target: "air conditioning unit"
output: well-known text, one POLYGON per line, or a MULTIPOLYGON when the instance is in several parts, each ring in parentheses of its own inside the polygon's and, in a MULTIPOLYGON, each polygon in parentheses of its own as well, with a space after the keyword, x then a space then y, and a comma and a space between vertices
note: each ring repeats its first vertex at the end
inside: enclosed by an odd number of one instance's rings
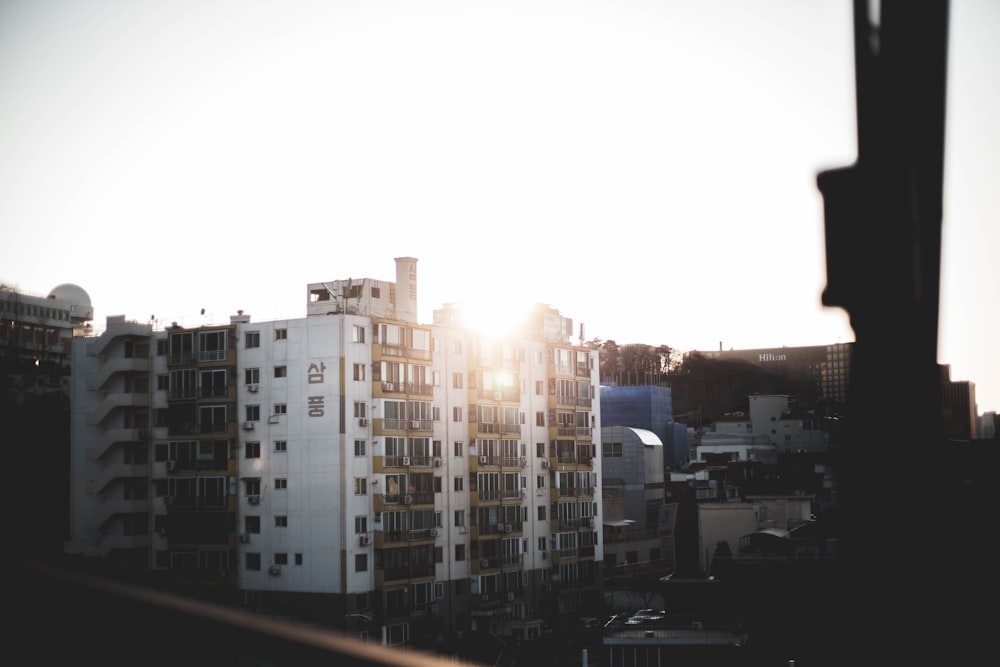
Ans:
POLYGON ((502 401, 503 397, 503 396, 502 392, 494 392, 494 400, 498 401, 502 401))
POLYGON ((138 434, 139 439, 143 440, 147 440, 151 438, 151 432, 147 430, 140 430, 138 434))
POLYGON ((439 605, 437 604, 431 604, 429 608, 430 613, 433 615, 437 615, 439 612, 439 605))
POLYGON ((484 592, 481 596, 481 600, 484 602, 490 601, 489 600, 489 594, 485 593, 484 592))
POLYGON ((367 534, 361 534, 359 540, 361 546, 370 546, 371 537, 367 534))
POLYGON ((545 491, 544 488, 538 488, 536 491, 536 495, 539 496, 543 496, 545 495, 545 491))
POLYGON ((587 519, 587 524, 590 528, 595 526, 595 519, 591 517, 587 519))
POLYGON ((521 463, 522 467, 526 467, 527 465, 527 457, 521 457, 521 463))
POLYGON ((270 415, 268 418, 268 423, 271 424, 278 424, 279 422, 279 416, 277 415, 270 415))
POLYGON ((511 524, 506 524, 504 528, 505 528, 504 532, 508 533, 512 533, 513 532, 513 528, 511 524))
POLYGON ((259 384, 248 384, 247 386, 247 390, 251 393, 257 393, 259 390, 259 384))
POLYGON ((250 537, 249 533, 241 533, 239 536, 239 541, 242 543, 249 543, 250 539, 250 537))
POLYGON ((165 463, 166 470, 169 471, 173 471, 176 467, 176 461, 172 460, 167 460, 165 463))
POLYGON ((414 496, 408 494, 404 496, 404 504, 413 504, 414 500, 414 496))
POLYGON ((480 464, 487 464, 488 462, 488 457, 485 455, 480 455, 479 460, 480 464))
POLYGON ((403 457, 402 460, 402 465, 405 466, 410 466, 411 464, 411 458, 409 457, 403 457))
POLYGON ((278 565, 272 565, 269 569, 269 574, 273 576, 277 576, 280 575, 281 571, 281 567, 278 565))
MULTIPOLYGON (((490 564, 490 563, 488 559, 481 559, 480 563, 480 567, 486 569, 484 568, 489 568, 490 564)), ((484 600, 488 598, 488 597, 485 593, 484 596, 484 600)))
POLYGON ((359 421, 359 425, 362 427, 367 427, 369 424, 369 420, 366 418, 360 418, 359 421))
POLYGON ((385 382, 387 383, 383 383, 383 390, 386 391, 393 392, 395 391, 395 387, 394 383, 390 382, 385 382))
POLYGON ((254 422, 252 421, 245 421, 242 426, 243 430, 253 430, 254 428, 254 422))
POLYGON ((548 468, 549 466, 549 462, 547 459, 543 459, 541 462, 541 467, 544 468, 548 468))
POLYGON ((515 597, 515 596, 514 592, 507 592, 507 601, 513 601, 515 597))
POLYGON ((549 552, 547 551, 542 551, 541 553, 541 557, 543 560, 547 560, 548 558, 549 552))
POLYGON ((440 530, 437 528, 434 528, 430 529, 430 535, 433 537, 438 537, 440 534, 440 530))
POLYGON ((248 495, 247 498, 249 504, 255 505, 259 504, 260 500, 260 495, 248 495))
POLYGON ((411 420, 410 423, 410 428, 413 429, 420 429, 422 428, 421 421, 419 420, 411 420))
POLYGON ((158 535, 162 537, 166 536, 167 532, 167 531, 165 527, 160 527, 156 529, 157 536, 158 535))
POLYGON ((434 461, 434 467, 443 467, 443 460, 440 458, 435 458, 434 461))
POLYGON ((165 505, 169 506, 174 504, 175 500, 174 496, 172 496, 166 495, 168 496, 163 496, 163 501, 165 505))

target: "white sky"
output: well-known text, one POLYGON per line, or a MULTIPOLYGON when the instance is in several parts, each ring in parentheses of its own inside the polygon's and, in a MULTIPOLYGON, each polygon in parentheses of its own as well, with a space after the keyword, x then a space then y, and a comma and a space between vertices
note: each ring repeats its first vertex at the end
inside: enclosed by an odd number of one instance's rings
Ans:
MULTIPOLYGON (((352 277, 394 280, 394 257, 417 256, 421 321, 443 303, 487 298, 496 305, 547 302, 586 327, 586 338, 700 349, 813 345, 854 339, 844 313, 819 305, 825 278, 822 200, 814 182, 818 170, 851 164, 856 156, 850 0, 606 0, 466 0, 272 1, 0 0, 0 280, 41 295, 64 281, 80 285, 91 295, 99 328, 109 314, 197 324, 201 308, 216 322, 242 309, 258 320, 305 316, 306 283, 352 277)), ((980 411, 1000 408, 1000 347, 996 340, 1000 193, 1000 39, 1000 2, 953 0, 940 361, 952 365, 952 379, 976 382, 980 411)))

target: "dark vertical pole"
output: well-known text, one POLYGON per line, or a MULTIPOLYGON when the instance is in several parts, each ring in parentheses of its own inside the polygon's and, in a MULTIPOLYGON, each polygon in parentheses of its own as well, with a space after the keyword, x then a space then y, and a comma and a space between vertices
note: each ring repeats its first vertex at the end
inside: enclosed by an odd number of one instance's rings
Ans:
POLYGON ((867 663, 952 647, 954 610, 937 609, 949 584, 943 584, 948 562, 942 531, 947 531, 947 499, 939 496, 935 475, 943 441, 940 378, 937 361, 948 18, 948 1, 854 0, 858 146, 858 160, 854 166, 820 173, 817 181, 825 202, 828 281, 822 303, 846 309, 856 336, 849 401, 848 434, 836 460, 841 506, 841 584, 836 605, 840 610, 833 623, 846 655, 867 663))

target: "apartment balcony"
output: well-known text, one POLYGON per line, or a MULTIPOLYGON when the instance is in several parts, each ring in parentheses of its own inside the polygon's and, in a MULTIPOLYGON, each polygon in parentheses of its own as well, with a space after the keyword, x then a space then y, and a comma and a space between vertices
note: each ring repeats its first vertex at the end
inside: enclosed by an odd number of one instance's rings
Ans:
POLYGON ((577 440, 592 440, 593 436, 593 428, 589 427, 576 427, 575 431, 577 440))
POLYGON ((87 356, 100 356, 111 342, 120 338, 149 338, 152 334, 152 326, 148 323, 143 323, 121 320, 112 322, 109 317, 109 328, 96 338, 87 343, 87 356))
POLYGON ((135 407, 138 408, 149 408, 150 398, 149 393, 121 392, 119 393, 109 393, 95 410, 88 415, 86 423, 90 426, 98 426, 104 423, 116 409, 135 407))
POLYGON ((381 431, 389 433, 402 435, 414 432, 432 432, 434 427, 434 421, 429 419, 383 419, 375 421, 380 423, 381 431))
POLYGON ((524 498, 524 491, 520 489, 504 489, 501 493, 501 500, 504 505, 514 503, 519 504, 524 498))
POLYGON ((479 574, 490 573, 497 571, 501 568, 502 560, 499 556, 490 556, 472 560, 470 570, 472 574, 479 574))
POLYGON ((587 363, 577 363, 575 366, 575 376, 578 378, 591 378, 591 369, 587 363))
POLYGON ((470 506, 484 506, 499 505, 501 498, 501 492, 498 490, 481 490, 470 492, 470 506))
POLYGON ((519 569, 523 568, 524 560, 524 553, 517 553, 515 554, 504 554, 501 558, 502 565, 504 568, 519 569))
POLYGON ((427 469, 435 467, 435 457, 427 456, 401 456, 391 455, 389 456, 375 457, 375 461, 381 461, 381 469, 376 468, 374 472, 381 472, 388 469, 398 469, 403 470, 411 468, 423 468, 427 469))
POLYGON ((119 374, 133 374, 148 373, 150 366, 148 358, 134 358, 116 358, 108 359, 102 364, 97 373, 87 381, 87 390, 92 391, 102 390, 108 381, 119 374))
POLYGON ((113 446, 122 443, 144 442, 149 440, 151 435, 151 431, 147 429, 123 428, 112 428, 104 431, 96 440, 96 444, 92 447, 88 448, 86 455, 88 461, 98 461, 104 457, 113 446))
POLYGON ((555 518, 550 521, 550 528, 553 533, 558 532, 570 531, 577 530, 581 525, 581 518, 555 518))
POLYGON ((375 587, 380 588, 393 583, 400 583, 415 579, 420 579, 435 576, 435 568, 433 563, 415 564, 410 564, 375 570, 375 587))
POLYGON ((593 560, 595 556, 596 547, 592 545, 579 547, 579 560, 593 560))
MULTIPOLYGON (((407 493, 383 494, 376 494, 376 498, 381 497, 381 506, 384 508, 390 506, 434 505, 434 492, 409 492, 407 493)), ((377 508, 375 511, 385 511, 377 508)))
POLYGON ((483 403, 508 402, 515 403, 520 403, 520 388, 517 386, 500 389, 479 389, 472 392, 473 400, 483 403))
POLYGON ((98 519, 97 524, 102 531, 106 531, 109 525, 116 516, 129 514, 148 513, 153 499, 152 498, 140 499, 131 499, 115 498, 108 496, 103 496, 104 501, 97 510, 95 509, 94 514, 98 519))
POLYGON ((418 360, 433 360, 433 352, 429 350, 424 350, 398 345, 383 343, 375 343, 373 346, 373 354, 376 358, 383 357, 394 357, 418 360))

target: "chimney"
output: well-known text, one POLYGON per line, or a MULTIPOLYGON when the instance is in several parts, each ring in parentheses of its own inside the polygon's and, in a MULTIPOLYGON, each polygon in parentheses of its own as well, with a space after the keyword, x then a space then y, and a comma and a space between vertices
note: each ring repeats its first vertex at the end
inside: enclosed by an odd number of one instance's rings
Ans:
POLYGON ((417 259, 409 257, 395 257, 396 267, 396 300, 395 304, 396 318, 404 321, 417 322, 417 259))

